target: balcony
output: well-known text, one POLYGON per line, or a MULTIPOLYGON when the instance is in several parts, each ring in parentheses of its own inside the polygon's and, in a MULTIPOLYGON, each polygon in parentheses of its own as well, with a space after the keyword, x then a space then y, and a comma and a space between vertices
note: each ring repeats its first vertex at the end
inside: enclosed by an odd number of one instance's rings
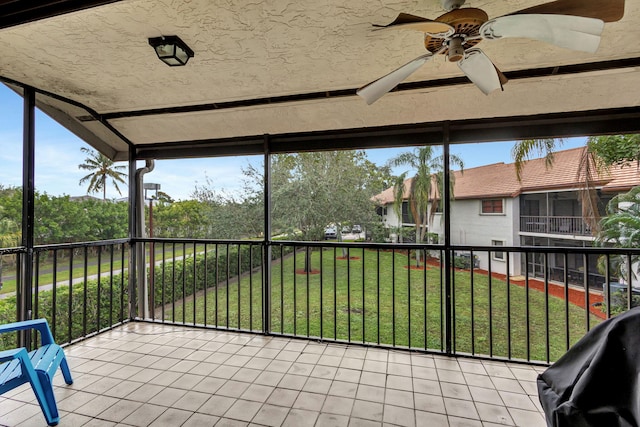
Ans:
POLYGON ((582 236, 592 236, 591 229, 584 221, 582 217, 558 216, 520 216, 520 232, 563 235, 582 236))
MULTIPOLYGON (((485 423, 525 426, 544 426, 535 385, 536 376, 596 324, 634 303, 624 299, 625 307, 615 307, 609 294, 551 281, 551 257, 571 254, 608 259, 638 257, 639 249, 571 248, 500 248, 501 257, 495 257, 495 248, 404 244, 138 239, 35 247, 34 280, 30 295, 34 318, 47 317, 57 341, 65 344, 76 382, 69 388, 58 378, 56 390, 64 424, 175 425, 371 425, 479 425, 485 423), (543 279, 536 279, 527 266, 534 255, 543 258, 543 279), (523 262, 524 273, 516 277, 499 272, 502 266, 509 272, 517 257, 523 262), (457 264, 456 259, 466 252, 470 259, 490 260, 488 265, 457 264), (134 275, 128 269, 141 266, 134 275)), ((0 397, 0 424, 27 426, 41 425, 43 419, 30 391, 27 387, 0 397)), ((6 293, 0 301, 1 322, 15 321, 15 306, 27 295, 6 293)), ((2 252, 20 266, 24 255, 20 248, 2 252)), ((17 345, 12 335, 0 342, 5 347, 17 345)))
MULTIPOLYGON (((130 322, 100 335, 65 348, 75 382, 67 387, 58 375, 55 390, 61 414, 61 425, 176 426, 381 426, 455 426, 493 423, 509 426, 532 427, 545 425, 537 396, 535 378, 542 368, 520 364, 447 357, 420 353, 234 332, 140 322, 130 322)), ((0 397, 0 423, 19 427, 42 426, 44 419, 28 385, 0 397)))

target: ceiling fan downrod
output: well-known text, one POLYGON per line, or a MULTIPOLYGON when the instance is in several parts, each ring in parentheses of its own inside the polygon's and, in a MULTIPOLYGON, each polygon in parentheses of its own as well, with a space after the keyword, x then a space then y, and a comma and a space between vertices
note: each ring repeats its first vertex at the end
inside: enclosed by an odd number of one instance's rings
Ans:
POLYGON ((464 58, 464 49, 463 44, 464 38, 459 36, 454 36, 447 41, 448 49, 447 57, 450 62, 457 62, 464 58))
POLYGON ((449 11, 460 8, 465 2, 467 0, 441 0, 442 7, 447 11, 449 11))

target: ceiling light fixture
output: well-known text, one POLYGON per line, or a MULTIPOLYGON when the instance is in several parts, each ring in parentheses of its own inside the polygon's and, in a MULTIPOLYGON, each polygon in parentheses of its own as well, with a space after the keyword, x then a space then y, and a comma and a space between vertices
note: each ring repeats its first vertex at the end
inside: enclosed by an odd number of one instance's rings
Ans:
POLYGON ((149 43, 154 49, 159 59, 170 66, 184 66, 194 54, 193 50, 186 45, 178 36, 160 36, 162 37, 149 38, 149 43))

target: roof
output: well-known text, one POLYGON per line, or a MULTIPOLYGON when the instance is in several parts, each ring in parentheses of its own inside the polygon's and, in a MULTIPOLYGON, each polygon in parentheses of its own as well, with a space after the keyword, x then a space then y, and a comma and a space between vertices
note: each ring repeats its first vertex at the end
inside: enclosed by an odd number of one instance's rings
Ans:
MULTIPOLYGON (((369 107, 355 94, 355 90, 425 53, 423 32, 407 30, 372 31, 372 24, 387 24, 402 12, 433 19, 444 13, 438 0, 422 2, 318 1, 277 0, 266 2, 192 0, 98 0, 90 1, 54 0, 38 2, 0 2, 0 42, 3 47, 0 79, 21 94, 23 85, 38 90, 37 106, 111 159, 128 160, 130 147, 136 156, 153 146, 181 148, 213 142, 234 146, 243 142, 239 138, 257 138, 256 150, 262 150, 261 136, 405 125, 450 123, 518 117, 529 118, 537 115, 595 111, 640 110, 640 98, 632 88, 640 86, 640 43, 629 42, 640 39, 640 1, 627 0, 623 19, 606 24, 597 53, 576 52, 529 39, 484 40, 478 45, 510 80, 503 90, 486 96, 468 81, 457 65, 438 55, 413 74, 396 90, 369 107), (185 67, 169 67, 158 60, 147 39, 164 35, 178 35, 196 54, 185 67)), ((545 0, 467 0, 465 7, 480 7, 492 18, 549 2, 545 0)), ((506 140, 523 137, 514 129, 499 129, 506 140)), ((566 123, 560 131, 572 134, 580 130, 566 123)), ((545 128, 521 127, 528 132, 544 132, 545 128)), ((372 139, 362 139, 357 142, 365 149, 372 139)), ((628 124, 638 129, 638 119, 628 124)))
MULTIPOLYGON (((517 179, 514 163, 498 163, 452 172, 455 178, 454 195, 456 199, 510 198, 515 197, 522 193, 580 188, 580 180, 577 174, 581 158, 586 147, 580 147, 556 152, 552 167, 547 167, 545 158, 533 159, 525 162, 522 172, 521 182, 517 179)), ((635 166, 615 166, 594 181, 594 185, 604 192, 616 192, 627 191, 633 187, 640 185, 640 169, 635 166)), ((382 205, 394 203, 393 186, 372 198, 382 205)), ((408 191, 412 178, 405 181, 405 199, 409 195, 408 191)))

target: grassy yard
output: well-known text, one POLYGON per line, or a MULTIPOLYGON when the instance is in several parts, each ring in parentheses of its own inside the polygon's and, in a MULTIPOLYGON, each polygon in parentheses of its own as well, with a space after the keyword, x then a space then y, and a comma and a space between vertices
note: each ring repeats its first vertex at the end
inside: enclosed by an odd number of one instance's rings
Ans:
MULTIPOLYGON (((442 350, 444 345, 443 292, 440 269, 433 267, 423 270, 409 269, 406 254, 350 249, 349 259, 340 259, 342 252, 328 249, 323 251, 315 250, 311 253, 312 274, 304 274, 305 254, 300 252, 274 262, 272 267, 271 312, 271 330, 276 333, 435 350, 442 350)), ((555 360, 586 332, 587 311, 571 304, 567 310, 564 300, 515 285, 508 287, 505 282, 474 273, 472 287, 470 271, 456 271, 454 278, 454 348, 458 352, 533 360, 555 360)), ((179 303, 164 306, 164 319, 255 330, 262 330, 262 272, 255 272, 225 281, 179 303)), ((594 316, 589 315, 590 328, 601 321, 594 316)), ((162 307, 158 307, 156 316, 161 316, 162 307)))

